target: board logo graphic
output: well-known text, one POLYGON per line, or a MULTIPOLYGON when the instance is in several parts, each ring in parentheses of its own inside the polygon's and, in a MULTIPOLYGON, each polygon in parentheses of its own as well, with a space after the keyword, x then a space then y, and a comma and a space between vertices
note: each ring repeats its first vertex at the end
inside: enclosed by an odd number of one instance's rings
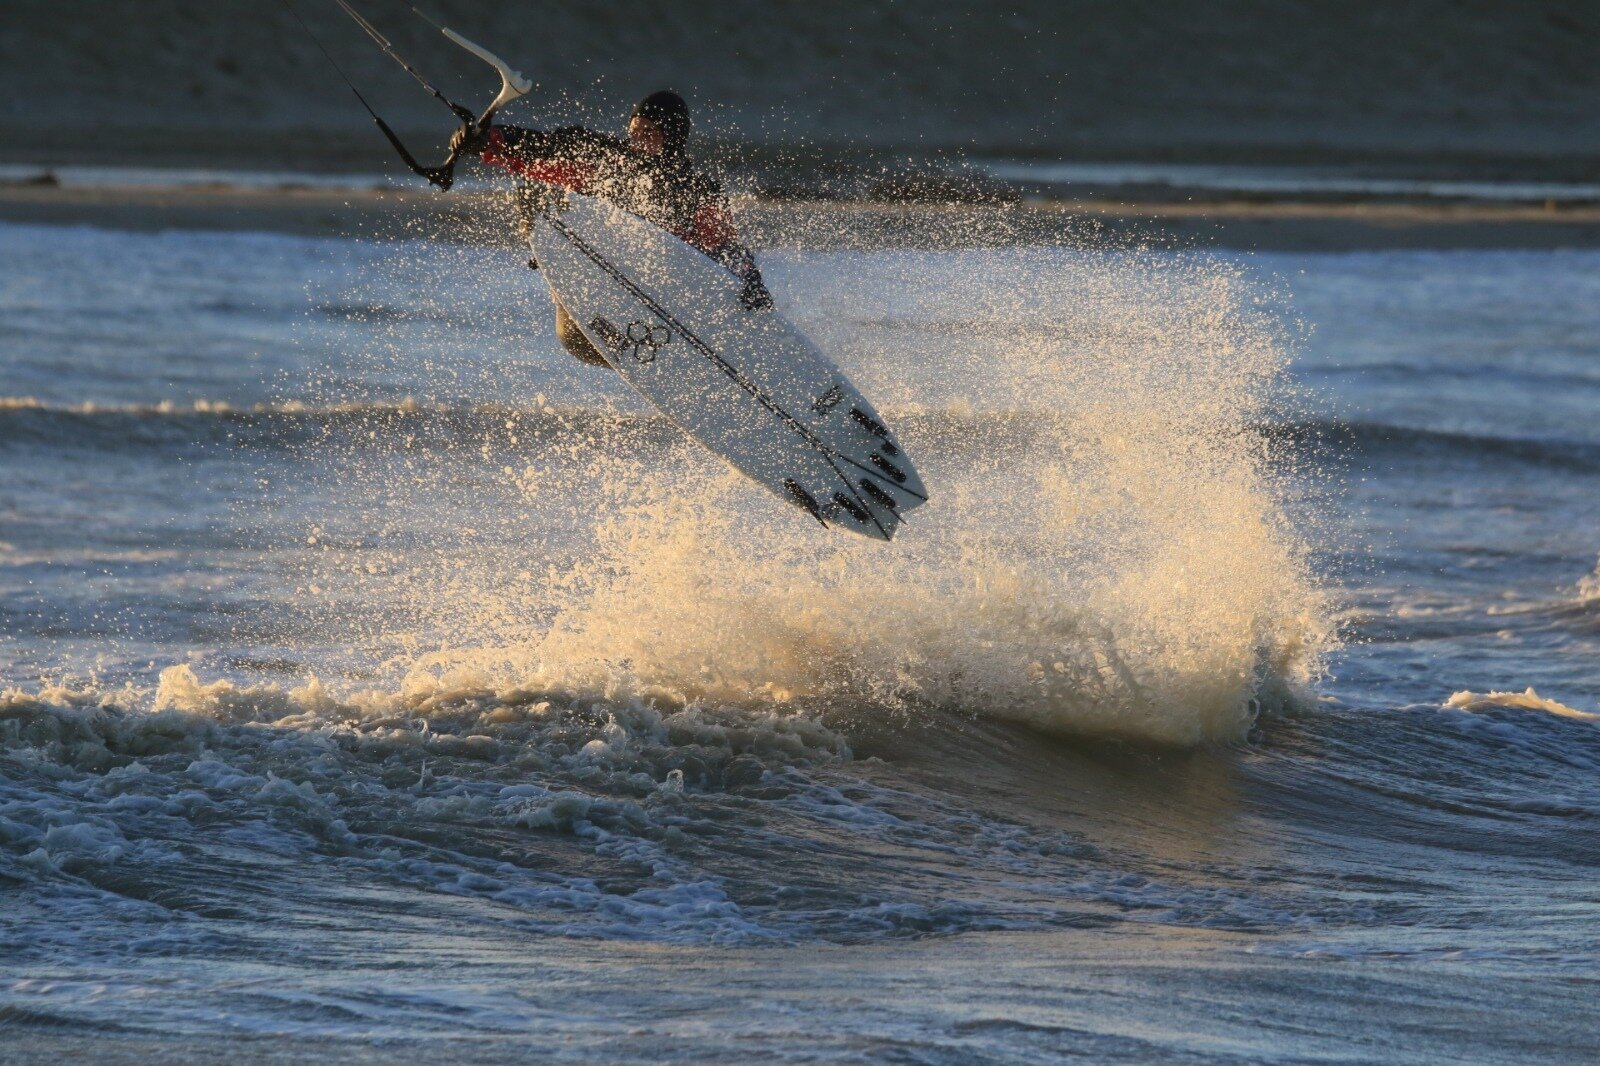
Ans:
POLYGON ((672 341, 672 333, 666 326, 637 320, 628 325, 626 332, 626 339, 632 350, 633 358, 640 363, 652 362, 660 349, 672 341))
POLYGON ((625 330, 621 330, 603 317, 597 316, 590 323, 590 330, 600 338, 605 345, 618 355, 630 354, 637 363, 646 364, 654 361, 659 350, 672 342, 672 333, 666 326, 641 320, 636 320, 628 324, 625 330))
POLYGON ((843 398, 843 392, 839 385, 835 384, 812 403, 812 410, 819 415, 828 414, 843 398))

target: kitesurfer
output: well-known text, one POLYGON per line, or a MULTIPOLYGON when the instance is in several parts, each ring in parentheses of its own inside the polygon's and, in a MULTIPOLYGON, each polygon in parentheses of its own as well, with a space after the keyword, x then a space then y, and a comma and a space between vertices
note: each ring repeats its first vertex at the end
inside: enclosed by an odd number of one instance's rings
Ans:
MULTIPOLYGON (((501 167, 516 177, 525 238, 542 190, 557 187, 600 197, 669 231, 714 258, 745 282, 741 300, 748 309, 769 309, 773 302, 750 252, 740 241, 726 199, 717 181, 696 170, 687 153, 690 119, 687 105, 679 94, 664 90, 647 95, 633 108, 625 139, 575 125, 540 131, 505 125, 463 127, 451 142, 452 152, 474 153, 487 165, 501 167)), ((583 363, 608 366, 552 291, 556 309, 555 330, 564 347, 583 363)))

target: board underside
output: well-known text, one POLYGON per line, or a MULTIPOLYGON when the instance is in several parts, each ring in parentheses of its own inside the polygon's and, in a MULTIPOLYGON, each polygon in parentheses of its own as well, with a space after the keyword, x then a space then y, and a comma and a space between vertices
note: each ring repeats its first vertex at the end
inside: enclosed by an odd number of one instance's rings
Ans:
POLYGON ((640 217, 588 196, 568 192, 536 220, 531 239, 536 260, 565 307, 589 339, 630 385, 674 423, 756 482, 823 522, 879 539, 890 540, 903 514, 927 500, 926 488, 891 430, 845 375, 796 328, 773 310, 750 310, 740 301, 741 282, 714 260, 640 217))

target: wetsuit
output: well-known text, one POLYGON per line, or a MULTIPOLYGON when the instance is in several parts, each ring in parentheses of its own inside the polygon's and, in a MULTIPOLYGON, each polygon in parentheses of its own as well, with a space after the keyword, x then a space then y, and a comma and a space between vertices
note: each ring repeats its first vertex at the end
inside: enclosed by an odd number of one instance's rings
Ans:
MULTIPOLYGON (((496 126, 489 129, 481 157, 485 164, 502 167, 521 180, 598 196, 665 229, 714 258, 746 283, 741 300, 752 309, 770 308, 772 303, 750 251, 739 240, 725 195, 716 181, 696 171, 682 150, 647 154, 638 151, 626 140, 574 125, 546 131, 496 126)), ((583 362, 607 365, 557 299, 556 330, 564 346, 583 362)))

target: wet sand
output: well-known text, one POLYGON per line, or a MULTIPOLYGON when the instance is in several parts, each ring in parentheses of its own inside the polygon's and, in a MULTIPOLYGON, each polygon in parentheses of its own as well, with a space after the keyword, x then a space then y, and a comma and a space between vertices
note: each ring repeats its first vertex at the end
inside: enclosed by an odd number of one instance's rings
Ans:
MULTIPOLYGON (((1600 204, 1536 205, 1448 202, 1273 200, 1161 201, 1099 197, 1092 199, 1042 199, 1002 206, 745 199, 735 206, 747 235, 755 246, 845 247, 876 246, 950 247, 1025 242, 1147 243, 1252 250, 1327 250, 1600 247, 1600 204)), ((425 236, 449 240, 496 232, 495 219, 506 210, 503 195, 483 192, 440 194, 427 190, 394 189, 84 186, 0 184, 0 221, 146 231, 166 229, 231 230, 374 237, 425 236)))

